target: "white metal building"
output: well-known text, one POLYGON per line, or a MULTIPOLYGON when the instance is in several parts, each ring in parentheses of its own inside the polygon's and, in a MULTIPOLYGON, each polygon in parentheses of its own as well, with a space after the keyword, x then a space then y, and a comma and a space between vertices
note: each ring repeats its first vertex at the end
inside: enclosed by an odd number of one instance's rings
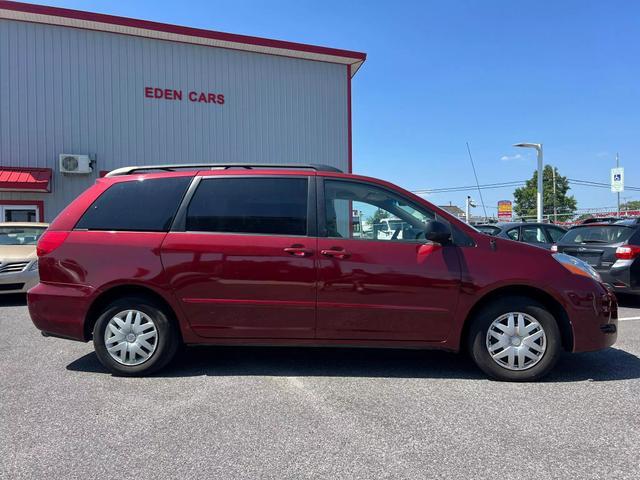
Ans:
POLYGON ((5 1, 0 1, 0 220, 51 220, 62 208, 107 171, 126 165, 205 162, 322 163, 351 171, 351 79, 367 56, 362 53, 211 31, 79 11, 5 1))

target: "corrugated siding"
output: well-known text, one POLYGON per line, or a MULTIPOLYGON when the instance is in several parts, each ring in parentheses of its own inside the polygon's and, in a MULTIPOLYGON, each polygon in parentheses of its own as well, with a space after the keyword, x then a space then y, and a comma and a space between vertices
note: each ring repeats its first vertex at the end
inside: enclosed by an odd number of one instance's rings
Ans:
POLYGON ((0 20, 0 166, 46 167, 54 169, 51 194, 0 192, 0 199, 44 199, 47 221, 93 182, 99 171, 135 164, 198 162, 305 162, 330 164, 347 171, 348 165, 347 74, 345 65, 332 64, 55 26, 5 20, 0 20), (94 176, 64 176, 57 171, 59 153, 89 154, 97 160, 94 176), (146 86, 182 89, 183 101, 146 99, 143 91, 146 86), (225 105, 193 103, 186 98, 190 90, 225 94, 225 105))

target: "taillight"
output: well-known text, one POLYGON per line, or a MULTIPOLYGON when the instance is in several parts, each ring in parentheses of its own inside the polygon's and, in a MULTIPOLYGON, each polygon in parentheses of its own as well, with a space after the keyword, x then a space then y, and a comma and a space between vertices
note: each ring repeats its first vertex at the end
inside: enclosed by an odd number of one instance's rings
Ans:
POLYGON ((37 256, 40 257, 48 254, 52 252, 63 244, 70 232, 62 231, 45 231, 38 241, 36 250, 37 252, 37 256))
POLYGON ((617 247, 616 252, 616 258, 624 260, 630 260, 635 258, 640 255, 640 246, 632 245, 627 245, 625 246, 621 246, 617 247))
POLYGON ((558 252, 558 246, 556 244, 552 244, 554 245, 551 245, 550 250, 553 252, 558 252))

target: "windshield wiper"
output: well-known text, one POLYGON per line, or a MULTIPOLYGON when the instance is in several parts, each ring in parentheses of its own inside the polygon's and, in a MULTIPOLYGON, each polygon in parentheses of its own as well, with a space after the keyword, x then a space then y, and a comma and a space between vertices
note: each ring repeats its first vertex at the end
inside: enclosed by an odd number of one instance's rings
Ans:
POLYGON ((590 240, 584 240, 581 242, 586 244, 590 243, 599 244, 603 244, 612 243, 605 240, 592 239, 590 240))

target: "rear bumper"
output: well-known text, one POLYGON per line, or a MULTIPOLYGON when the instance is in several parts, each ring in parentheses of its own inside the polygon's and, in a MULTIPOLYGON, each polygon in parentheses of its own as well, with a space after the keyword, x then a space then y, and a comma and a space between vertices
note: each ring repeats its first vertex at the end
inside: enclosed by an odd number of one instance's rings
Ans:
POLYGON ((28 291, 27 298, 29 311, 32 321, 37 328, 46 334, 81 341, 86 341, 84 330, 84 323, 89 306, 93 289, 87 286, 39 283, 28 291))
POLYGON ((39 279, 37 270, 25 271, 21 272, 0 274, 0 294, 5 294, 26 293, 31 288, 37 284, 39 279))
POLYGON ((637 278, 632 278, 632 262, 626 262, 618 261, 614 266, 607 270, 599 270, 598 272, 602 278, 603 282, 613 288, 616 292, 627 293, 640 293, 640 286, 637 278))
POLYGON ((603 286, 599 286, 597 292, 576 293, 572 292, 568 294, 571 305, 569 317, 573 333, 573 352, 583 352, 600 350, 611 346, 617 341, 618 315, 618 307, 615 295, 603 286))

